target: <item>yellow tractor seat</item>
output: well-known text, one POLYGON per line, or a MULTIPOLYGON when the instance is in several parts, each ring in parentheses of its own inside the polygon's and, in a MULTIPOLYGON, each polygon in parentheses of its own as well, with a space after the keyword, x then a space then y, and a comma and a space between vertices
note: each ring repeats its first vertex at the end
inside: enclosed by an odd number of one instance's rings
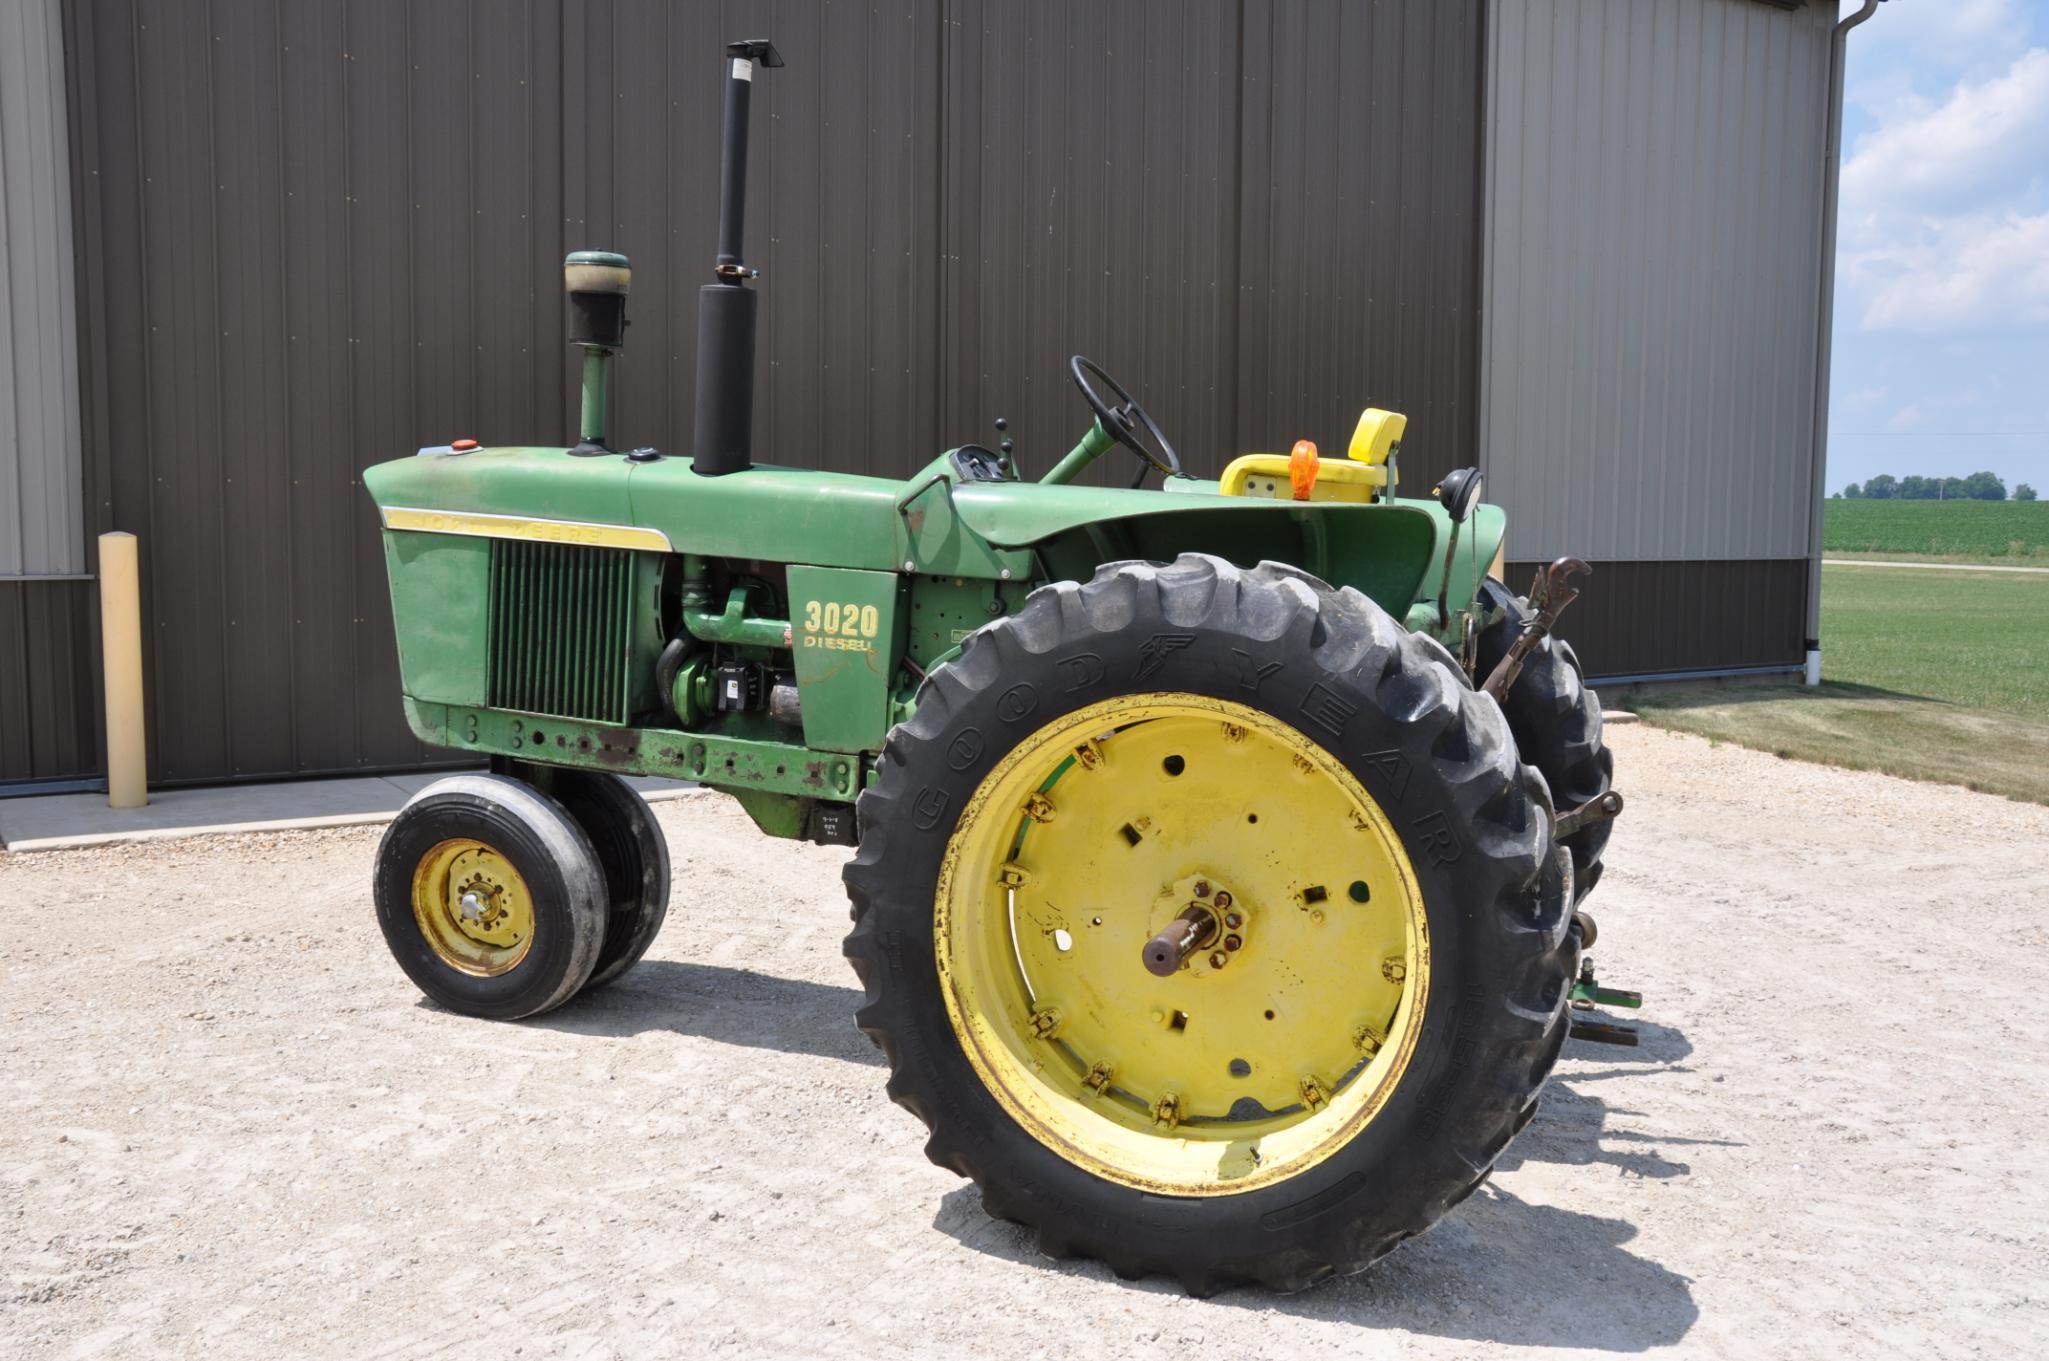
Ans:
POLYGON ((1362 503, 1393 494, 1399 480, 1397 459, 1407 417, 1399 413, 1369 407, 1362 414, 1350 441, 1348 460, 1317 458, 1315 474, 1304 497, 1297 495, 1289 454, 1247 454, 1232 461, 1221 476, 1219 490, 1224 495, 1286 500, 1293 499, 1362 503))

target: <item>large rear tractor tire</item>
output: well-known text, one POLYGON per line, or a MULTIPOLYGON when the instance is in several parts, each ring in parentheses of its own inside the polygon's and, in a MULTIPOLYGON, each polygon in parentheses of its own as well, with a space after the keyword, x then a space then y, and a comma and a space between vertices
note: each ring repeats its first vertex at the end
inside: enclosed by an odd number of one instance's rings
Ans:
POLYGON ((1018 614, 981 629, 921 687, 916 714, 889 736, 878 781, 860 797, 861 848, 844 872, 857 921, 845 949, 867 991, 858 1022, 888 1055, 890 1095, 929 1127, 928 1157, 978 1183, 988 1212, 1030 1226, 1043 1252, 1096 1256, 1121 1275, 1166 1274, 1197 1295, 1249 1281, 1288 1291, 1365 1267, 1469 1196, 1531 1114, 1567 1032, 1565 1004, 1578 957, 1569 922, 1570 862, 1551 847, 1552 806, 1542 778, 1519 760, 1505 719, 1436 642, 1407 632, 1364 596, 1272 563, 1250 570, 1189 554, 1170 565, 1123 563, 1035 592, 1018 614))
MULTIPOLYGON (((1597 694, 1585 686, 1580 664, 1569 642, 1552 635, 1531 650, 1501 705, 1523 760, 1535 766, 1545 780, 1558 812, 1570 811, 1607 794, 1613 783, 1613 758, 1604 741, 1601 705, 1597 694)), ((1526 601, 1492 578, 1483 583, 1480 601, 1485 610, 1501 614, 1479 637, 1476 673, 1484 680, 1517 637, 1530 614, 1526 601)), ((1576 903, 1590 892, 1601 877, 1603 852, 1614 827, 1611 819, 1592 822, 1562 840, 1572 855, 1576 903)))

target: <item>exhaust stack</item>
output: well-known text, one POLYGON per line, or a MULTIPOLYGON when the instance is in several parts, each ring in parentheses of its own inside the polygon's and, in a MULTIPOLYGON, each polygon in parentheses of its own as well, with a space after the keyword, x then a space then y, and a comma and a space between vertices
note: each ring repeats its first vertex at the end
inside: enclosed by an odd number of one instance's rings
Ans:
POLYGON ((771 42, 757 39, 727 44, 719 232, 715 282, 701 287, 699 318, 693 444, 694 471, 704 475, 720 475, 751 468, 751 423, 758 296, 746 284, 759 273, 745 266, 742 255, 750 94, 756 66, 772 70, 785 63, 771 42))

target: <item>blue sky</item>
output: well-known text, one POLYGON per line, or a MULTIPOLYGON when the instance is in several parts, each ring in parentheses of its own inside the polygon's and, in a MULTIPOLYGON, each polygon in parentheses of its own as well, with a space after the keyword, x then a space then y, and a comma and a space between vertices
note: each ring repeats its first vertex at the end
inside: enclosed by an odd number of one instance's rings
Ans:
POLYGON ((1831 491, 1877 474, 1961 475, 1983 467, 2049 494, 2049 0, 1889 0, 1849 38, 1827 485, 1831 491))

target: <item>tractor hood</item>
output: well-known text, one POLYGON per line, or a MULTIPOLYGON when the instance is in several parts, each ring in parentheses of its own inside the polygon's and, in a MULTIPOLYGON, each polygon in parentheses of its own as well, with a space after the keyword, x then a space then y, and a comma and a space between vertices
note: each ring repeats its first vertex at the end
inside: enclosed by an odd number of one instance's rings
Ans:
MULTIPOLYGON (((587 543, 738 558, 771 557, 819 566, 1018 580, 1085 578, 1102 562, 1131 558, 1167 560, 1184 551, 1211 552, 1246 564, 1264 559, 1294 562, 1327 581, 1355 586, 1402 619, 1413 603, 1436 595, 1451 521, 1434 501, 1406 500, 1377 504, 1277 501, 1217 494, 1215 483, 1186 483, 1171 492, 1032 483, 959 483, 938 463, 905 481, 762 465, 725 476, 700 476, 682 456, 635 464, 617 456, 577 457, 562 449, 507 448, 401 459, 368 469, 364 480, 388 530, 587 543)), ((1453 599, 1468 601, 1502 537, 1500 509, 1482 506, 1462 536, 1450 582, 1453 599)))

